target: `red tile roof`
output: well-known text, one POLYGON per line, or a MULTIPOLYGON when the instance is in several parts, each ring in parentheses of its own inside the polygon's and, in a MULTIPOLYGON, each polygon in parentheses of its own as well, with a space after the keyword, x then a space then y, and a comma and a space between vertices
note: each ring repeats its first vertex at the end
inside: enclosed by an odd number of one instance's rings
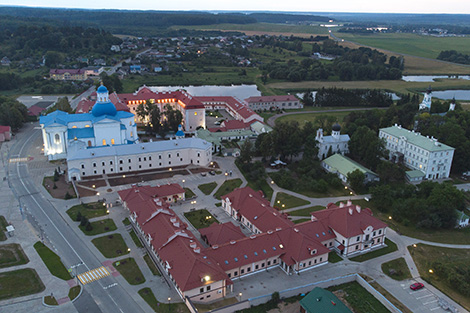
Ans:
POLYGON ((85 72, 85 70, 79 69, 51 69, 50 72, 50 74, 62 74, 69 73, 73 75, 76 74, 84 74, 85 72))
POLYGON ((11 132, 11 127, 9 126, 4 126, 0 125, 0 133, 11 132))
POLYGON ((262 122, 265 120, 261 117, 252 110, 245 105, 234 97, 226 96, 206 96, 204 97, 196 97, 200 102, 205 103, 215 103, 222 104, 228 107, 231 111, 235 112, 242 117, 245 122, 247 122, 250 120, 258 120, 262 122))
POLYGON ((33 116, 38 116, 42 113, 41 112, 45 110, 45 108, 40 107, 36 105, 34 105, 29 108, 28 109, 28 115, 33 116))
POLYGON ((245 99, 245 101, 249 103, 262 102, 273 102, 292 101, 298 101, 299 99, 293 95, 278 95, 276 96, 256 96, 245 99))
POLYGON ((124 103, 127 104, 131 101, 148 100, 153 99, 157 101, 170 99, 172 101, 176 101, 182 105, 186 109, 197 109, 204 108, 204 105, 196 98, 187 93, 183 91, 161 92, 155 92, 144 86, 134 93, 118 94, 118 98, 124 103))
POLYGON ((155 187, 144 185, 146 186, 141 186, 135 185, 128 189, 117 192, 122 200, 123 201, 128 202, 134 198, 145 199, 159 197, 165 197, 172 196, 186 192, 179 184, 174 183, 172 184, 163 185, 153 186, 155 187))
MULTIPOLYGON (((80 100, 75 111, 75 113, 86 113, 90 112, 92 108, 96 101, 96 100, 87 99, 83 98, 84 99, 80 100)), ((115 92, 109 95, 110 102, 111 101, 115 106, 117 111, 125 111, 129 112, 129 109, 126 104, 125 104, 120 100, 115 92)), ((96 97, 96 91, 95 93, 95 99, 96 97)))
POLYGON ((259 192, 256 192, 248 186, 243 188, 238 188, 227 195, 223 196, 222 199, 229 198, 232 208, 247 219, 262 232, 266 232, 269 230, 274 230, 277 228, 288 228, 294 225, 294 223, 288 219, 287 215, 282 213, 271 207, 269 202, 261 196, 259 192))
POLYGON ((208 241, 209 245, 219 245, 235 240, 241 239, 246 237, 241 230, 240 227, 235 226, 232 222, 228 222, 222 224, 214 223, 207 227, 199 230, 202 237, 206 237, 207 241, 208 241))
POLYGON ((345 206, 342 202, 339 207, 333 203, 328 204, 325 210, 318 211, 311 213, 314 218, 328 225, 329 227, 347 238, 363 234, 365 229, 369 226, 373 226, 373 229, 378 229, 387 227, 388 225, 373 216, 372 212, 369 208, 361 209, 362 208, 349 202, 345 206))

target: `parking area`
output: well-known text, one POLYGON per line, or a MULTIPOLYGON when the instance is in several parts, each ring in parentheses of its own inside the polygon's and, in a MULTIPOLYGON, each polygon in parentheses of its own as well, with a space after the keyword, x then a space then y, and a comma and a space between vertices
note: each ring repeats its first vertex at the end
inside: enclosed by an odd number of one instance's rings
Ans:
POLYGON ((225 110, 211 111, 208 110, 206 113, 206 129, 210 128, 219 127, 220 125, 220 121, 225 120, 233 120, 234 118, 228 113, 225 110))
POLYGON ((442 308, 439 304, 439 300, 437 296, 433 294, 430 290, 425 287, 419 290, 410 290, 410 286, 412 282, 408 283, 410 284, 405 283, 401 284, 402 288, 412 296, 416 302, 417 309, 413 309, 413 312, 427 312, 442 313, 449 312, 442 308))

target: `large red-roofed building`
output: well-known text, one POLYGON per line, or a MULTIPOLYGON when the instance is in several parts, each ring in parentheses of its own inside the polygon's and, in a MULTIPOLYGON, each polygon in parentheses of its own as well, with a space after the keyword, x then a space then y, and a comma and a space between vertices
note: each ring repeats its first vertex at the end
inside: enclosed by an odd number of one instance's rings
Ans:
POLYGON ((256 96, 245 99, 245 102, 247 102, 249 108, 253 110, 261 110, 282 109, 296 109, 303 108, 303 104, 299 100, 298 98, 293 95, 277 95, 275 96, 256 96))

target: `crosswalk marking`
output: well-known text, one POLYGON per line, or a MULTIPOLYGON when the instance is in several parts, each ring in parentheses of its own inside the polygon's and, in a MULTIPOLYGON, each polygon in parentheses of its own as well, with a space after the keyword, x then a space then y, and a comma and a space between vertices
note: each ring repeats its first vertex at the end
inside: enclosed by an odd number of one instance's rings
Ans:
POLYGON ((9 163, 27 162, 28 161, 28 157, 23 157, 21 158, 11 158, 9 159, 9 163))
POLYGON ((106 269, 105 267, 100 267, 81 274, 77 275, 78 278, 84 285, 100 279, 110 275, 110 274, 106 269))

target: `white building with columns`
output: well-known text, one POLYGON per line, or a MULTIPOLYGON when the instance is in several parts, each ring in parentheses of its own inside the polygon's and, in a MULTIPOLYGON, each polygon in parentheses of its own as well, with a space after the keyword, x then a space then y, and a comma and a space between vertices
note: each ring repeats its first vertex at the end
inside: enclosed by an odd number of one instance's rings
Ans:
POLYGON ((104 86, 100 86, 97 91, 97 100, 90 113, 76 114, 71 114, 58 110, 40 118, 44 147, 44 152, 49 160, 54 160, 66 158, 69 151, 82 149, 88 147, 123 145, 132 144, 138 141, 136 125, 134 119, 134 114, 124 111, 117 111, 113 103, 110 102, 107 88, 104 86))

